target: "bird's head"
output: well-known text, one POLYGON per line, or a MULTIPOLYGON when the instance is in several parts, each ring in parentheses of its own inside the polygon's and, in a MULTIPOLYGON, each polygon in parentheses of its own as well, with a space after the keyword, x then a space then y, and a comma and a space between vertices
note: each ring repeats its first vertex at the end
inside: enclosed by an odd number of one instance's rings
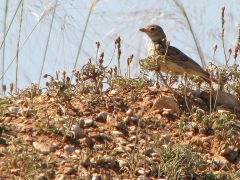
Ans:
POLYGON ((154 41, 159 41, 159 40, 161 41, 167 38, 166 37, 166 36, 163 30, 160 26, 156 25, 148 25, 147 27, 139 29, 142 32, 146 33, 151 40, 154 41))

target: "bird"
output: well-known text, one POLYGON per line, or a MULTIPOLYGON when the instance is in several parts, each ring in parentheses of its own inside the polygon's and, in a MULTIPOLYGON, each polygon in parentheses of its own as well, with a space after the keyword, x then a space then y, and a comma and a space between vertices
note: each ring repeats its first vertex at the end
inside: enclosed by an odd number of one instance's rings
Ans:
POLYGON ((175 47, 169 45, 167 42, 166 36, 162 28, 158 25, 149 25, 144 28, 138 29, 142 32, 146 33, 150 40, 150 41, 148 49, 148 56, 156 56, 160 55, 164 57, 164 62, 163 60, 160 64, 160 71, 168 74, 177 75, 197 75, 204 79, 206 82, 211 83, 211 79, 212 80, 218 84, 218 80, 211 78, 210 79, 210 74, 206 71, 196 62, 191 58, 175 47))

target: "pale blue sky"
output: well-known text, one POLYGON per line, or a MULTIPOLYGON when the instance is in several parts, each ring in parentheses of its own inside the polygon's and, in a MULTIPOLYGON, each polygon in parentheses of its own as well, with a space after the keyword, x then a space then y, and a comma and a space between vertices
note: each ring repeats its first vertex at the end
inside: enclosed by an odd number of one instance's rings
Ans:
MULTIPOLYGON (((173 46, 177 47, 196 61, 201 64, 193 39, 186 25, 186 22, 173 0, 150 0, 146 1, 132 0, 98 0, 90 17, 79 58, 77 65, 77 70, 91 58, 95 61, 96 53, 95 41, 99 41, 101 45, 99 53, 104 51, 105 55, 104 62, 106 66, 109 63, 113 53, 114 47, 114 40, 121 35, 122 43, 122 71, 126 70, 126 60, 131 54, 135 54, 132 65, 132 76, 137 76, 139 72, 138 59, 146 57, 147 40, 147 36, 140 32, 138 29, 150 24, 157 24, 163 27, 169 40, 173 46)), ((203 0, 199 1, 185 0, 181 0, 189 18, 204 54, 206 62, 211 62, 213 59, 213 45, 218 44, 218 49, 215 58, 219 66, 225 63, 220 36, 221 34, 221 7, 226 6, 225 14, 226 26, 225 34, 226 50, 235 46, 237 38, 237 31, 240 20, 240 1, 236 0, 203 0)), ((66 0, 58 1, 57 8, 43 70, 43 74, 48 74, 55 75, 55 71, 66 68, 70 71, 74 65, 89 10, 92 0, 78 0, 74 1, 66 0)), ((25 0, 24 4, 20 46, 26 41, 19 55, 19 87, 22 88, 28 85, 32 82, 38 82, 49 32, 55 0, 25 0), (35 29, 33 28, 38 22, 38 18, 43 17, 35 29), (28 40, 26 40, 33 29, 33 32, 28 40)), ((12 59, 15 57, 19 33, 19 27, 21 6, 5 40, 5 49, 1 49, 1 59, 4 59, 4 70, 13 61, 6 73, 4 79, 4 84, 15 83, 16 61, 12 59)), ((7 24, 9 25, 16 10, 19 2, 15 0, 8 0, 9 4, 7 18, 7 24)), ((3 34, 5 8, 5 4, 1 3, 0 7, 1 13, 1 38, 3 34)), ((117 65, 116 54, 110 66, 117 65)), ((0 73, 2 77, 2 64, 0 64, 0 73)), ((44 79, 41 82, 42 86, 46 80, 44 79)))

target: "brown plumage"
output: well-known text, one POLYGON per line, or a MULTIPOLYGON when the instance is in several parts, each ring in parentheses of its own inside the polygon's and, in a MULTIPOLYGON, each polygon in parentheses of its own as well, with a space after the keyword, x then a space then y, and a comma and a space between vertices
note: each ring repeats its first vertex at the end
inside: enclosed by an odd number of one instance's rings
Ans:
MULTIPOLYGON (((166 36, 163 30, 160 26, 156 25, 150 25, 146 27, 138 30, 142 32, 146 33, 150 39, 150 44, 148 50, 148 56, 158 55, 162 55, 165 56, 165 62, 160 63, 160 71, 164 72, 165 73, 170 73, 176 75, 184 75, 184 73, 192 75, 198 75, 208 82, 210 82, 210 77, 209 73, 204 70, 201 66, 188 56, 178 49, 174 47, 169 45, 168 47, 166 44, 166 36)), ((213 81, 217 83, 217 80, 213 79, 213 81)))

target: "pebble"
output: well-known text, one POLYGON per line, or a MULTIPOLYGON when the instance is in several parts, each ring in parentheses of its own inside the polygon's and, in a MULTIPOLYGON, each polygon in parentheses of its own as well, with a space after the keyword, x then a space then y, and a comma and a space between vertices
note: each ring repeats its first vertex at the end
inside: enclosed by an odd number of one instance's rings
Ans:
POLYGON ((111 134, 116 137, 123 137, 124 135, 122 132, 118 131, 111 131, 111 134))
POLYGON ((153 104, 153 108, 161 109, 165 108, 168 109, 172 109, 172 112, 178 114, 179 110, 180 112, 178 105, 175 101, 173 97, 164 95, 161 97, 156 99, 153 104))
POLYGON ((46 144, 37 142, 33 142, 33 145, 35 149, 43 153, 44 154, 49 154, 52 150, 52 148, 46 144))
POLYGON ((229 161, 233 161, 237 160, 238 156, 239 153, 237 151, 233 151, 231 152, 225 156, 229 161))
POLYGON ((233 151, 233 147, 228 147, 226 148, 222 150, 221 150, 220 154, 223 156, 227 155, 228 154, 233 151))
POLYGON ((138 116, 134 114, 133 114, 130 119, 131 119, 131 121, 135 122, 139 120, 138 116))
POLYGON ((218 169, 227 170, 231 169, 230 168, 230 162, 224 157, 220 156, 216 156, 213 158, 213 162, 217 164, 219 167, 218 169))
POLYGON ((99 120, 106 121, 107 116, 107 112, 101 112, 97 115, 96 119, 99 120))
POLYGON ((17 114, 20 108, 18 107, 9 107, 8 109, 10 113, 12 113, 17 114))
POLYGON ((63 174, 58 174, 55 179, 56 180, 67 180, 67 176, 63 174))
POLYGON ((212 97, 215 102, 216 97, 217 99, 217 103, 218 105, 228 107, 226 108, 232 111, 236 110, 238 111, 240 110, 239 103, 236 97, 233 95, 229 93, 222 91, 216 91, 212 92, 212 97))
POLYGON ((64 149, 68 154, 72 154, 73 153, 75 149, 73 147, 66 145, 64 148, 64 149))
POLYGON ((73 173, 74 171, 75 170, 71 167, 65 167, 63 171, 64 174, 68 175, 73 173))
POLYGON ((88 127, 93 125, 94 121, 91 119, 85 119, 84 122, 84 124, 88 126, 88 127))
POLYGON ((133 116, 133 111, 134 110, 130 109, 125 113, 129 116, 133 116))
POLYGON ((74 138, 77 139, 84 137, 84 133, 83 128, 82 130, 79 126, 75 125, 72 125, 71 130, 74 135, 74 138))

